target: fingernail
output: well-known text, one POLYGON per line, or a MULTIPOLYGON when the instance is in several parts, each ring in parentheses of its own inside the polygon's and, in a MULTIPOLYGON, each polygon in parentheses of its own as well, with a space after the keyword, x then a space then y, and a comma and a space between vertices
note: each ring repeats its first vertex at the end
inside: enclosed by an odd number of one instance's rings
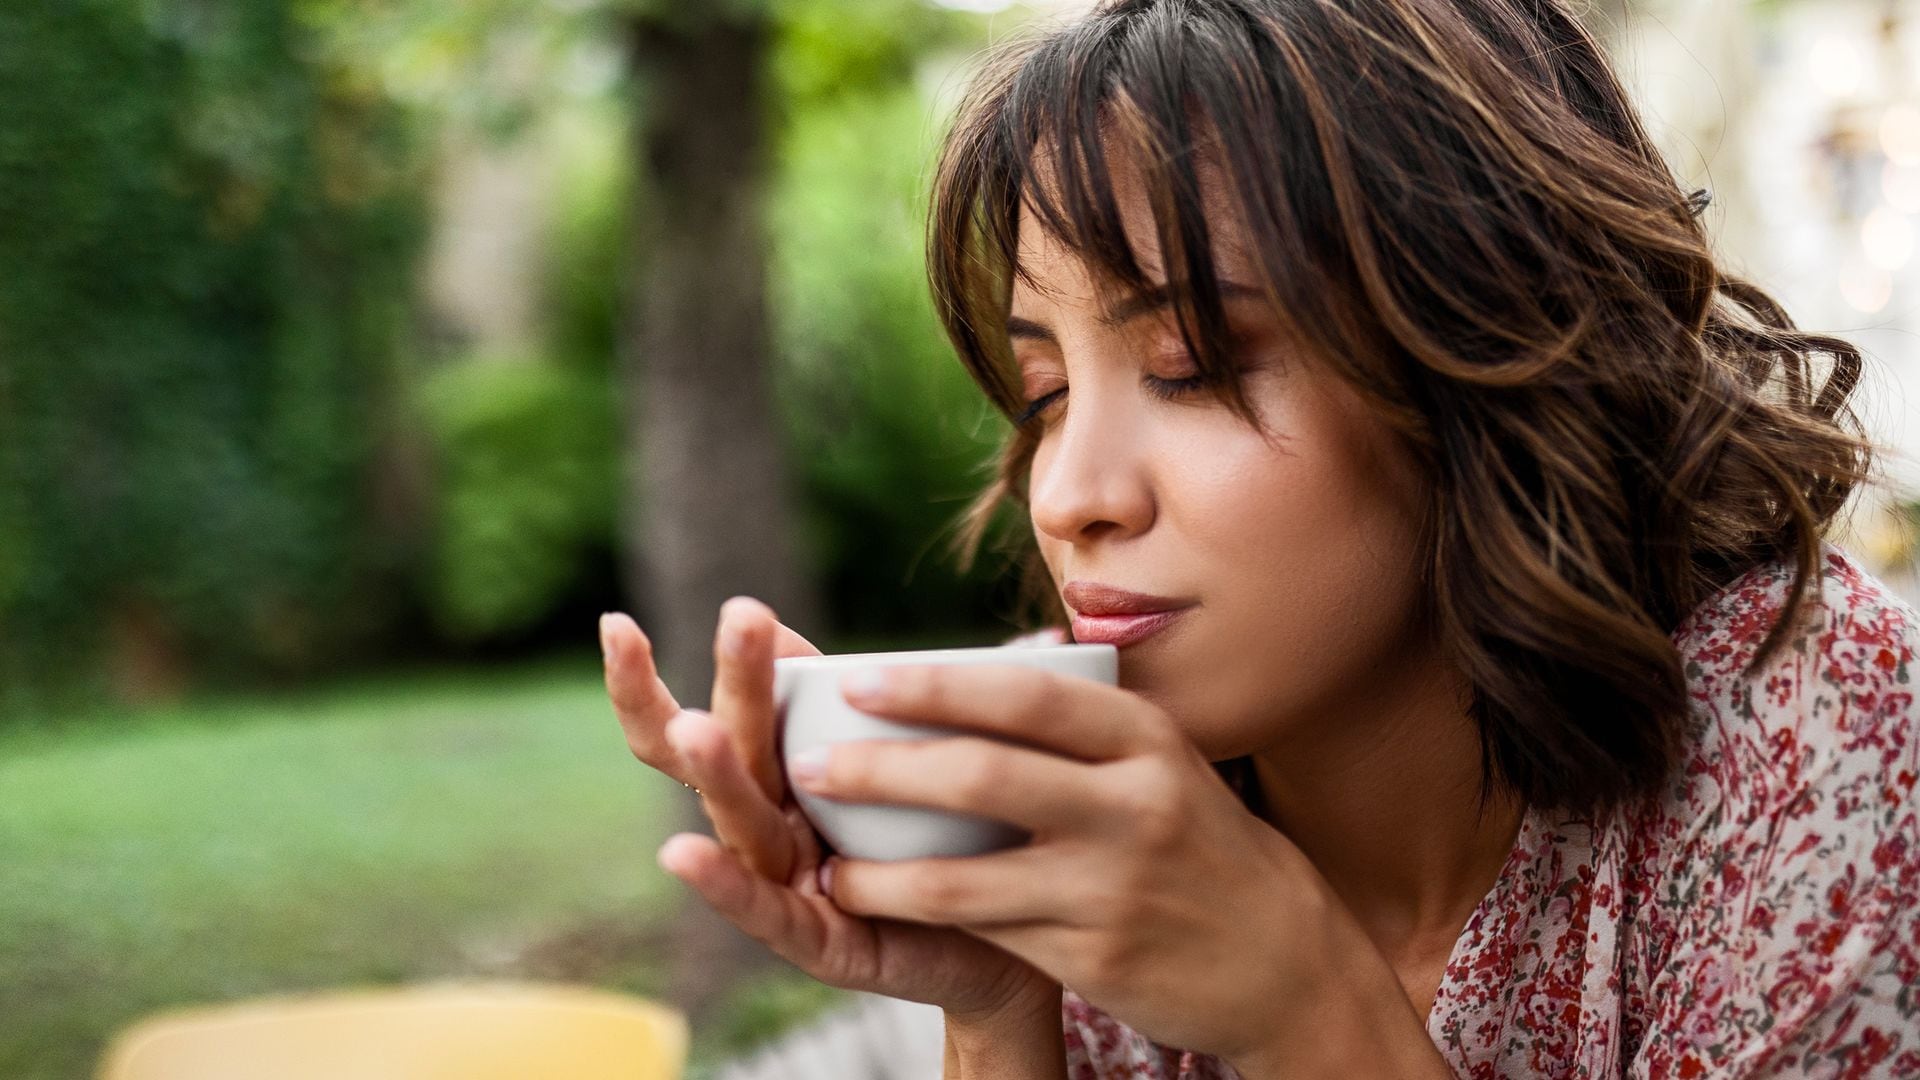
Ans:
POLYGON ((817 871, 818 884, 822 893, 831 895, 831 886, 835 865, 837 860, 830 858, 820 865, 817 871))
POLYGON ((689 834, 677 833, 668 837, 656 851, 656 863, 661 869, 678 878, 680 874, 670 866, 667 852, 681 836, 689 834))
POLYGON ((829 753, 829 747, 815 747, 803 751, 793 756, 789 762, 789 771, 795 782, 810 783, 818 780, 825 775, 829 753))
POLYGON ((598 630, 603 657, 603 661, 610 659, 612 654, 610 625, 613 614, 609 612, 601 614, 598 624, 598 630))
POLYGON ((721 643, 724 653, 731 658, 738 659, 744 656, 746 651, 746 643, 745 630, 738 616, 724 619, 721 629, 721 643))
POLYGON ((870 668, 853 673, 842 680, 841 687, 844 696, 851 698, 875 699, 884 695, 888 684, 888 675, 884 669, 870 668))

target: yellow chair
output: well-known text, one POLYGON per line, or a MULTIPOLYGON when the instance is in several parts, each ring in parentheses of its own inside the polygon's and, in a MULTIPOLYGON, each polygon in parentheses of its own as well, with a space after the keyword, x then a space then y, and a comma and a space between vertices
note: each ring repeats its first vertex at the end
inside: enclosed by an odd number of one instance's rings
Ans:
POLYGON ((163 1013, 138 1021, 115 1037, 102 1060, 100 1080, 546 1080, 679 1080, 685 1064, 689 1036, 686 1020, 679 1011, 646 999, 570 986, 506 983, 452 983, 256 1000, 222 1006, 163 1013))

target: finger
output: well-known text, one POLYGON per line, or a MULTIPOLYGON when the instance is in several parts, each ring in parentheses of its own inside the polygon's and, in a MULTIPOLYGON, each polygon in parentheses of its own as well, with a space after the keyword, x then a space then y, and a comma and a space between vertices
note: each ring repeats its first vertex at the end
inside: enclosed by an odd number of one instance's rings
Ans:
POLYGON ((796 771, 796 782, 812 793, 845 802, 915 805, 987 817, 1048 835, 1093 831, 1119 809, 1104 787, 1099 767, 1043 751, 971 736, 912 740, 854 740, 818 749, 825 754, 818 775, 809 780, 796 771))
POLYGON ((628 615, 615 612, 602 615, 600 628, 605 659, 605 684, 631 751, 641 761, 687 784, 685 765, 664 737, 665 725, 682 709, 657 673, 650 639, 628 615))
POLYGON ((804 637, 782 623, 775 622, 774 655, 779 658, 821 655, 821 651, 804 637))
POLYGON ((848 676, 841 685, 847 701, 861 710, 903 720, 960 727, 1011 738, 1085 760, 1108 760, 1165 748, 1175 733, 1165 716, 1128 691, 1094 681, 1027 666, 1007 664, 907 665, 866 669, 848 676))
POLYGON ((778 805, 784 792, 784 781, 774 751, 775 710, 773 697, 774 675, 772 644, 777 620, 769 607, 752 597, 737 596, 722 604, 715 642, 715 676, 710 711, 725 726, 742 761, 759 784, 768 801, 778 805))
POLYGON ((667 737, 688 764, 704 806, 722 846, 739 853, 749 869, 773 881, 787 883, 793 875, 795 856, 788 820, 740 765, 726 732, 710 717, 689 711, 669 722, 667 737))
POLYGON ((818 836, 811 824, 797 805, 789 803, 783 809, 783 816, 786 821, 795 853, 792 875, 789 880, 794 881, 816 874, 820 865, 822 852, 818 836))
POLYGON ((691 887, 722 916, 784 958, 808 971, 816 966, 827 935, 820 913, 812 909, 805 893, 817 894, 817 887, 801 891, 770 881, 750 870, 712 838, 695 833, 679 833, 666 839, 656 856, 659 866, 691 887))
POLYGON ((1058 880, 1058 856, 1027 847, 979 856, 882 861, 836 857, 830 860, 832 901, 848 914, 951 926, 984 927, 1028 922, 1070 923, 1081 908, 1080 897, 1072 883, 1058 880))

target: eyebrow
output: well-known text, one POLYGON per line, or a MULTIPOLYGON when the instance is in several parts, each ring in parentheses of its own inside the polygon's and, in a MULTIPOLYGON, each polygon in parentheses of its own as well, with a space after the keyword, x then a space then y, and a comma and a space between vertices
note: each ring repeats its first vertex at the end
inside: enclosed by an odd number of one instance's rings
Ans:
MULTIPOLYGON (((1183 291, 1179 287, 1163 284, 1134 293, 1099 316, 1097 321, 1104 327, 1116 328, 1136 318, 1170 307, 1183 291)), ((1016 316, 1009 316, 1006 326, 1009 339, 1031 339, 1053 342, 1057 339, 1047 325, 1016 316)), ((1222 299, 1259 298, 1264 294, 1245 284, 1222 280, 1216 283, 1222 299)))

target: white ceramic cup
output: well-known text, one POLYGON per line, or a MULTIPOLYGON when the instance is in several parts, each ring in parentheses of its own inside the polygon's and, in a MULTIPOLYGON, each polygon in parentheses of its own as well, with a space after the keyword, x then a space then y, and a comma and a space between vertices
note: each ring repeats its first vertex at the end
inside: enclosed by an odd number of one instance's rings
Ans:
MULTIPOLYGON (((1009 664, 1030 666, 1116 685, 1118 650, 1111 644, 1054 644, 792 657, 776 659, 774 695, 778 720, 777 740, 783 765, 798 753, 815 747, 865 739, 931 739, 959 735, 993 738, 976 730, 906 723, 866 713, 847 703, 840 688, 842 680, 858 670, 898 666, 1009 664)), ((854 858, 888 860, 980 854, 1018 845, 1030 838, 1026 830, 1003 822, 921 806, 842 802, 819 796, 788 783, 802 812, 838 853, 854 858)))

